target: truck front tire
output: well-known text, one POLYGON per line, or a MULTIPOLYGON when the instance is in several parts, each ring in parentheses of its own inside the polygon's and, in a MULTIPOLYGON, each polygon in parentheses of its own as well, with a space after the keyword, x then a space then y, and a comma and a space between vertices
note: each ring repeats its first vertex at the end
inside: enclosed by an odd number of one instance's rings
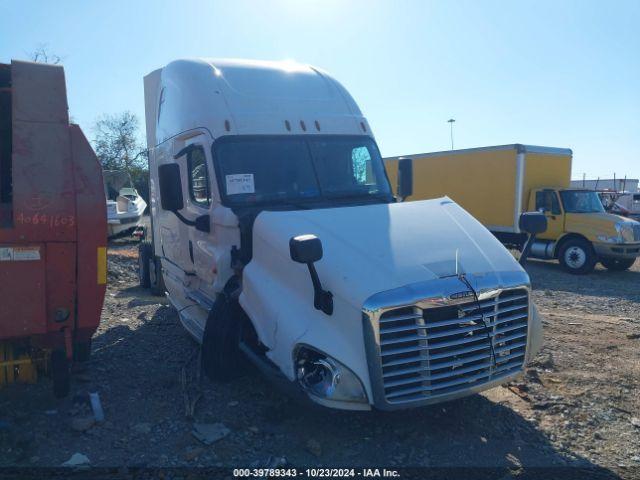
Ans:
POLYGON ((588 241, 581 238, 571 238, 562 244, 558 256, 559 261, 563 269, 568 272, 574 274, 587 274, 593 271, 597 260, 597 258, 592 246, 588 241))
POLYGON ((214 381, 228 382, 241 375, 244 362, 239 346, 241 331, 241 323, 243 319, 243 312, 238 302, 232 299, 225 293, 221 293, 217 298, 208 316, 202 340, 201 360, 203 370, 210 379, 214 381))
POLYGON ((630 259, 608 258, 601 258, 600 261, 608 270, 615 271, 622 271, 627 270, 635 263, 635 258, 630 259))

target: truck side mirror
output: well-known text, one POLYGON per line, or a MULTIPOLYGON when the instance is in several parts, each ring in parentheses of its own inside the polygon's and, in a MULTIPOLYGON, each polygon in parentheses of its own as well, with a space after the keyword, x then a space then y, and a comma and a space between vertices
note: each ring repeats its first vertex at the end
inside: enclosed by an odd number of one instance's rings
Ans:
POLYGON ((162 209, 169 211, 175 212, 184 208, 183 197, 179 165, 174 163, 160 165, 158 168, 159 185, 161 205, 162 209))
POLYGON ((314 235, 309 234, 307 235, 302 235, 291 238, 289 243, 290 245, 290 251, 291 259, 296 262, 305 264, 314 263, 322 259, 323 255, 322 244, 319 238, 314 235))
POLYGON ((519 219, 519 226, 520 230, 524 232, 532 235, 536 235, 545 232, 547 229, 547 218, 543 213, 539 212, 526 212, 522 213, 519 219))
POLYGON ((519 229, 529 235, 523 247, 519 262, 522 266, 525 264, 529 255, 537 234, 545 232, 547 229, 547 218, 542 212, 525 212, 520 215, 519 222, 519 229))
POLYGON ((333 311, 333 296, 331 292, 323 289, 314 265, 314 263, 322 259, 323 255, 322 243, 319 238, 311 234, 295 236, 291 238, 289 243, 291 259, 296 262, 307 264, 313 285, 314 289, 314 307, 328 315, 332 315, 333 311))
POLYGON ((412 159, 408 158, 400 158, 398 161, 398 175, 397 196, 403 201, 413 194, 413 168, 412 159))

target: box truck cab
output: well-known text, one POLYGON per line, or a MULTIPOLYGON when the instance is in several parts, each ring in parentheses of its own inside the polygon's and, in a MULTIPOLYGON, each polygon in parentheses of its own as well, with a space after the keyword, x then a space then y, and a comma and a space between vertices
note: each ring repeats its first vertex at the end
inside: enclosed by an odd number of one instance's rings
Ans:
MULTIPOLYGON (((448 400, 490 388, 518 376, 542 345, 541 322, 531 299, 529 278, 523 269, 487 229, 447 197, 401 204, 395 200, 371 127, 348 92, 326 72, 298 63, 204 59, 175 61, 144 77, 153 241, 140 247, 140 275, 142 284, 167 293, 187 331, 202 344, 203 370, 216 381, 235 377, 247 357, 274 381, 320 404, 338 409, 398 409, 448 400)), ((406 192, 411 169, 404 169, 401 192, 406 192)))
POLYGON ((597 191, 582 189, 546 188, 531 190, 527 210, 543 212, 547 218, 547 232, 538 235, 538 241, 532 249, 533 255, 543 258, 558 258, 565 269, 577 273, 587 273, 593 270, 595 265, 599 260, 609 270, 625 270, 631 267, 640 253, 640 223, 627 218, 606 212, 597 191))
MULTIPOLYGON (((518 225, 518 219, 523 211, 543 211, 547 219, 547 232, 538 235, 532 246, 530 256, 544 259, 557 259, 566 271, 578 274, 590 273, 598 261, 611 270, 629 269, 640 254, 640 223, 620 216, 606 213, 596 192, 570 187, 572 151, 567 149, 514 144, 501 146, 445 151, 405 156, 413 161, 415 184, 412 200, 420 200, 448 195, 490 230, 506 245, 522 248, 525 238, 518 225)), ((384 159, 390 179, 396 178, 399 156, 384 159)))

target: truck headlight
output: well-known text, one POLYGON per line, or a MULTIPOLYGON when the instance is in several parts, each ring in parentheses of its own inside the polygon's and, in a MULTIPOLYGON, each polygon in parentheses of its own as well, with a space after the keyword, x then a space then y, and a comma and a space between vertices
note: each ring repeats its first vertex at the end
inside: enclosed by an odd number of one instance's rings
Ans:
POLYGON ((629 222, 619 222, 615 224, 616 233, 617 231, 618 237, 622 240, 618 243, 630 243, 634 242, 634 238, 633 225, 629 222))
POLYGON ((609 243, 619 244, 626 243, 630 243, 634 242, 634 236, 633 225, 628 222, 617 222, 614 226, 616 231, 616 235, 612 236, 604 235, 598 235, 597 238, 600 242, 609 243))
POLYGON ((312 349, 306 346, 302 346, 298 350, 296 360, 296 374, 298 382, 304 391, 315 401, 322 404, 334 402, 368 403, 364 388, 358 377, 348 368, 335 359, 325 354, 312 349))

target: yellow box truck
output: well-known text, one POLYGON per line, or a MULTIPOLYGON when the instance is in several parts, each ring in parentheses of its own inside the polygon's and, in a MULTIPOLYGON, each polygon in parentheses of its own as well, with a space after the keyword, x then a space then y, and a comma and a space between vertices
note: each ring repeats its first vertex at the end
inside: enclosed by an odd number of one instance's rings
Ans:
POLYGON ((547 232, 539 235, 531 250, 531 257, 545 259, 558 259, 563 268, 571 273, 582 274, 591 272, 598 261, 611 270, 629 269, 640 254, 640 223, 619 216, 606 213, 596 191, 570 188, 572 151, 568 149, 513 144, 507 145, 428 153, 386 158, 385 165, 392 185, 396 185, 399 158, 412 158, 414 175, 414 192, 410 200, 420 200, 447 195, 468 211, 497 236, 504 244, 521 248, 527 238, 518 228, 519 215, 525 211, 543 211, 548 222, 547 232))

